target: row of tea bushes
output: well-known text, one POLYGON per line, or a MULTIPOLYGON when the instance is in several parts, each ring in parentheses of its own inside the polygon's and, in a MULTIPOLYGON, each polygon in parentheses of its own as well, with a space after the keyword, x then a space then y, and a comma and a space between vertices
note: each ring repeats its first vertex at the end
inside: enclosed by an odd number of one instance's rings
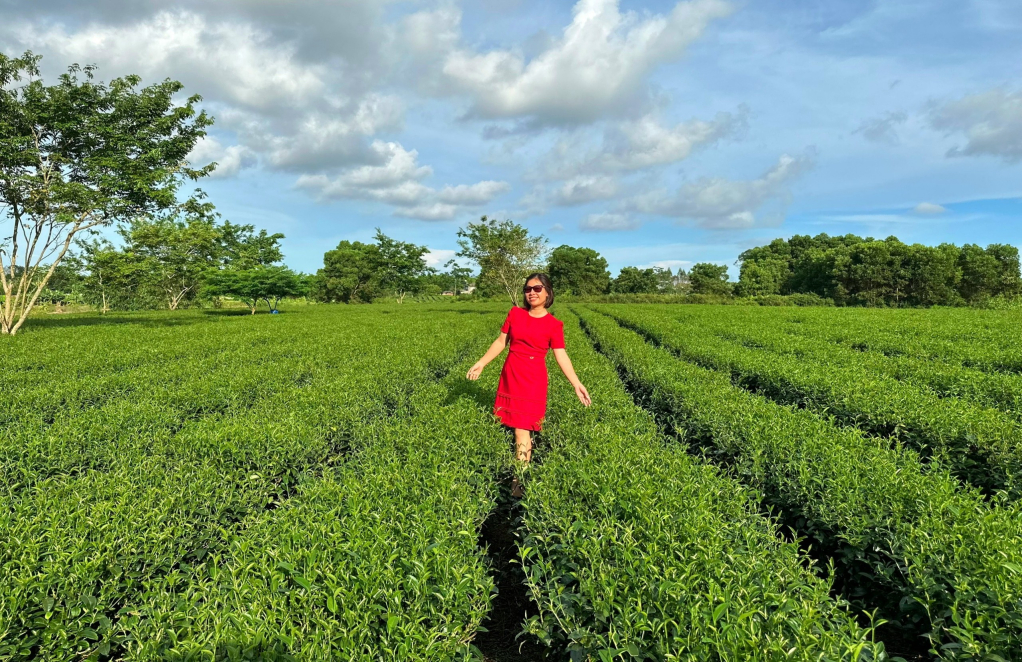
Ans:
POLYGON ((1008 499, 1016 499, 1022 490, 1022 425, 1005 413, 956 398, 942 398, 930 391, 868 370, 860 364, 826 364, 749 347, 718 337, 711 326, 700 324, 697 319, 679 321, 655 312, 626 307, 600 308, 688 361, 728 373, 743 386, 780 402, 803 406, 876 434, 907 442, 926 456, 932 455, 951 468, 956 475, 987 492, 1006 490, 1008 499))
POLYGON ((938 467, 923 465, 914 451, 848 428, 838 428, 810 411, 777 405, 732 384, 729 375, 678 360, 669 351, 651 346, 640 335, 619 325, 614 319, 592 310, 578 310, 586 328, 602 350, 621 368, 645 404, 751 487, 762 491, 770 504, 836 566, 842 592, 865 608, 881 608, 881 616, 897 621, 904 629, 927 634, 934 654, 947 659, 978 660, 1015 659, 1022 656, 1022 611, 1017 607, 1022 590, 1022 504, 993 507, 938 467))
POLYGON ((788 332, 786 329, 758 324, 754 320, 724 319, 714 316, 704 315, 694 322, 704 328, 712 328, 717 334, 744 344, 794 356, 797 360, 829 365, 852 366, 931 390, 940 396, 960 398, 1016 416, 1022 403, 1022 375, 1002 372, 989 372, 964 366, 958 363, 947 363, 903 355, 887 355, 788 332))
POLYGON ((829 583, 817 577, 796 545, 780 540, 775 522, 759 514, 755 493, 687 454, 685 448, 663 439, 651 417, 632 402, 608 361, 594 352, 586 341, 574 315, 558 313, 565 321, 569 352, 595 403, 584 409, 563 379, 552 379, 550 415, 541 437, 549 448, 528 473, 524 503, 525 536, 520 553, 539 613, 528 623, 528 632, 550 645, 566 648, 572 660, 886 660, 883 645, 872 642, 872 628, 861 627, 843 604, 829 597, 829 583))
POLYGON ((146 617, 127 659, 247 659, 446 660, 472 657, 471 641, 492 603, 493 584, 483 549, 478 546, 477 529, 496 503, 497 475, 511 460, 505 436, 491 417, 481 415, 473 399, 453 397, 449 385, 433 382, 412 393, 405 410, 358 429, 353 436, 365 448, 341 468, 301 487, 299 493, 278 509, 261 516, 219 554, 194 567, 190 583, 151 594, 140 611, 146 617))
MULTIPOLYGON (((7 543, 0 548, 0 659, 164 658, 145 642, 163 646, 167 640, 153 636, 154 603, 182 593, 206 579, 214 561, 239 548, 266 559, 270 552, 245 544, 248 535, 280 513, 299 512, 296 497, 336 483, 333 495, 345 494, 335 475, 374 445, 381 422, 404 417, 422 389, 437 389, 436 381, 484 327, 482 319, 460 324, 451 332, 451 320, 422 318, 381 325, 369 339, 360 326, 341 323, 338 332, 290 346, 308 354, 308 362, 292 355, 277 365, 279 374, 304 374, 248 408, 190 422, 170 435, 132 434, 105 440, 114 459, 100 469, 85 469, 51 475, 1 498, 0 537, 7 543), (427 347, 416 341, 425 330, 438 336, 427 347), (352 350, 345 359, 322 361, 321 355, 352 350)), ((232 637, 219 626, 211 629, 200 621, 202 636, 233 651, 232 637)), ((464 548, 435 554, 438 563, 467 559, 464 548)), ((484 567, 474 560, 482 583, 473 584, 474 595, 488 596, 484 567)), ((421 586, 430 595, 451 587, 424 577, 421 586)), ((478 618, 452 611, 467 629, 478 618)), ((409 535, 427 535, 414 528, 416 516, 404 523, 409 535)), ((208 392, 198 391, 195 402, 205 403, 208 392)), ((453 635, 462 649, 464 635, 453 635)), ((295 533, 304 537, 309 526, 295 533)), ((3 446, 12 442, 5 433, 3 446)))

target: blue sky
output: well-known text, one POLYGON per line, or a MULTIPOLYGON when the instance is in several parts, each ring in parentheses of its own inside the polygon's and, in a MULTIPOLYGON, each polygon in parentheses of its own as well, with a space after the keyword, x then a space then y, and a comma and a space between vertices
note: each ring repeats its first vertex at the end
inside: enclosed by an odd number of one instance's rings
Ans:
POLYGON ((80 4, 62 0, 1 2, 0 48, 8 54, 30 49, 43 55, 48 76, 71 62, 96 63, 105 78, 137 72, 150 82, 173 76, 202 97, 218 124, 193 158, 221 163, 217 176, 201 184, 226 218, 285 233, 286 262, 295 269, 313 272, 340 239, 369 240, 377 226, 392 236, 430 246, 435 263, 453 255, 457 229, 482 214, 517 220, 557 245, 591 246, 607 257, 613 272, 626 265, 686 266, 701 260, 732 264, 743 249, 793 233, 861 234, 924 243, 1022 243, 1022 59, 1019 52, 1022 4, 1008 0, 732 2, 726 0, 533 2, 529 0, 295 2, 108 0, 80 4))

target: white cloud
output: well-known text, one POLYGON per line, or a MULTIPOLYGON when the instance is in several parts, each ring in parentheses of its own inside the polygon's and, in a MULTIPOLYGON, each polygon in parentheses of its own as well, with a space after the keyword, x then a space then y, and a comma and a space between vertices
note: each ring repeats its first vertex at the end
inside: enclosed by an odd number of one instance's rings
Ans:
POLYGON ((443 203, 462 205, 477 205, 486 204, 499 195, 510 190, 510 186, 507 182, 488 180, 471 185, 446 186, 437 193, 438 200, 443 203))
POLYGON ((214 90, 217 98, 258 110, 283 109, 307 102, 325 91, 324 68, 320 65, 308 65, 297 60, 294 46, 274 43, 269 32, 244 22, 210 22, 205 16, 189 11, 161 11, 143 21, 122 25, 90 24, 75 32, 68 32, 64 25, 56 25, 41 29, 30 23, 17 24, 8 29, 22 43, 46 50, 69 62, 98 62, 111 71, 132 71, 149 79, 162 78, 170 72, 185 73, 192 89, 214 90))
POLYGON ((999 157, 1007 162, 1012 163, 1022 160, 1022 91, 1010 93, 1001 88, 986 92, 974 94, 933 106, 930 113, 930 121, 932 126, 948 135, 964 134, 966 141, 964 147, 954 147, 948 151, 947 156, 964 156, 987 155, 999 157))
POLYGON ((645 97, 647 76, 659 65, 678 58, 687 46, 698 38, 712 20, 728 15, 732 7, 722 0, 692 0, 678 3, 668 15, 643 15, 619 11, 618 0, 579 0, 574 7, 572 23, 566 27, 561 38, 527 62, 518 50, 493 50, 482 54, 457 48, 448 54, 443 65, 443 73, 452 89, 469 95, 472 100, 471 116, 486 118, 527 118, 540 124, 574 124, 591 122, 609 114, 616 114, 645 97))
POLYGON ((946 208, 938 204, 923 202, 915 206, 912 211, 917 214, 930 215, 941 214, 947 211, 946 208))
POLYGON ((607 213, 590 214, 579 223, 579 229, 585 232, 601 232, 624 231, 637 230, 641 224, 635 219, 625 214, 607 213))
POLYGON ((444 220, 452 218, 462 211, 488 202, 509 188, 506 182, 485 181, 470 185, 448 186, 439 191, 424 184, 419 181, 432 175, 432 167, 418 165, 416 150, 407 150, 397 142, 374 141, 371 147, 381 163, 377 165, 366 165, 350 168, 333 177, 321 174, 299 176, 296 186, 312 193, 321 200, 344 199, 364 199, 395 206, 394 215, 425 220, 444 220))
POLYGON ((718 113, 712 121, 692 120, 680 123, 672 127, 664 126, 654 114, 648 114, 638 119, 613 123, 605 130, 600 147, 588 150, 577 137, 561 139, 546 157, 546 162, 541 169, 543 178, 564 179, 592 172, 614 173, 638 170, 678 162, 688 157, 694 149, 737 135, 746 129, 749 109, 743 105, 734 113, 718 113))
POLYGON ((533 212, 542 212, 549 206, 574 206, 615 197, 619 191, 619 185, 615 178, 604 175, 579 175, 555 186, 538 185, 520 201, 523 207, 533 212))
POLYGON ((379 131, 400 129, 403 119, 403 106, 397 97, 369 94, 346 114, 339 110, 331 113, 313 112, 302 117, 295 131, 287 134, 273 134, 269 132, 252 135, 249 140, 260 145, 268 154, 268 161, 272 166, 287 170, 300 170, 317 169, 373 160, 372 146, 367 145, 367 140, 379 131))
POLYGON ((257 161, 255 154, 245 146, 239 145, 224 146, 217 138, 208 135, 197 143, 188 156, 189 163, 194 167, 201 167, 215 161, 218 165, 210 177, 217 178, 227 178, 237 175, 240 170, 254 166, 257 161))
POLYGON ((442 268, 445 263, 456 256, 456 251, 449 249, 431 249, 423 257, 427 266, 433 268, 442 268))
POLYGON ((814 165, 812 155, 793 156, 785 154, 779 158, 778 162, 757 179, 740 181, 717 178, 703 178, 694 182, 684 184, 674 193, 659 191, 637 196, 628 202, 628 207, 635 211, 690 220, 701 227, 715 229, 733 229, 750 228, 757 224, 756 212, 768 202, 785 197, 787 185, 814 165))
POLYGON ((640 266, 640 268, 651 268, 658 267, 671 270, 671 271, 676 273, 678 269, 686 269, 695 263, 688 260, 667 259, 669 260, 658 260, 640 266))
POLYGON ((563 225, 559 223, 557 223, 551 226, 550 225, 549 231, 552 232, 563 232, 565 229, 563 225))
POLYGON ((882 116, 864 120, 853 133, 860 134, 867 140, 871 142, 889 144, 897 144, 899 140, 897 132, 897 126, 903 124, 907 121, 907 115, 903 112, 889 112, 882 116))

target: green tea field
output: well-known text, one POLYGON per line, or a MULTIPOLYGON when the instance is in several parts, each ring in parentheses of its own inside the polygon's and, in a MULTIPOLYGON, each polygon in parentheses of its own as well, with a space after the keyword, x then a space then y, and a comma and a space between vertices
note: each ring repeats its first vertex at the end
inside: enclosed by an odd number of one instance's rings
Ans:
POLYGON ((1018 311, 558 303, 551 312, 565 323, 567 350, 594 403, 585 409, 550 357, 550 403, 531 466, 514 461, 510 434, 491 413, 501 360, 472 383, 464 374, 492 342, 507 311, 501 304, 407 304, 297 306, 277 315, 197 310, 34 317, 19 335, 0 340, 0 661, 143 660, 402 660, 743 661, 1022 660, 1022 323, 1018 311), (510 496, 512 475, 524 482, 524 498, 510 496))

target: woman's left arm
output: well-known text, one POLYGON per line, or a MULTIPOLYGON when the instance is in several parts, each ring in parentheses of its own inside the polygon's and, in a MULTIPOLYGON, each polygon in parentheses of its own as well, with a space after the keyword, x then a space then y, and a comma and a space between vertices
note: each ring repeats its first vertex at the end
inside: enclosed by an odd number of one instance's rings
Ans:
POLYGON ((558 365, 568 380, 574 388, 577 396, 582 403, 586 406, 591 406, 591 399, 586 389, 577 376, 565 349, 561 348, 555 348, 552 350, 558 365))

